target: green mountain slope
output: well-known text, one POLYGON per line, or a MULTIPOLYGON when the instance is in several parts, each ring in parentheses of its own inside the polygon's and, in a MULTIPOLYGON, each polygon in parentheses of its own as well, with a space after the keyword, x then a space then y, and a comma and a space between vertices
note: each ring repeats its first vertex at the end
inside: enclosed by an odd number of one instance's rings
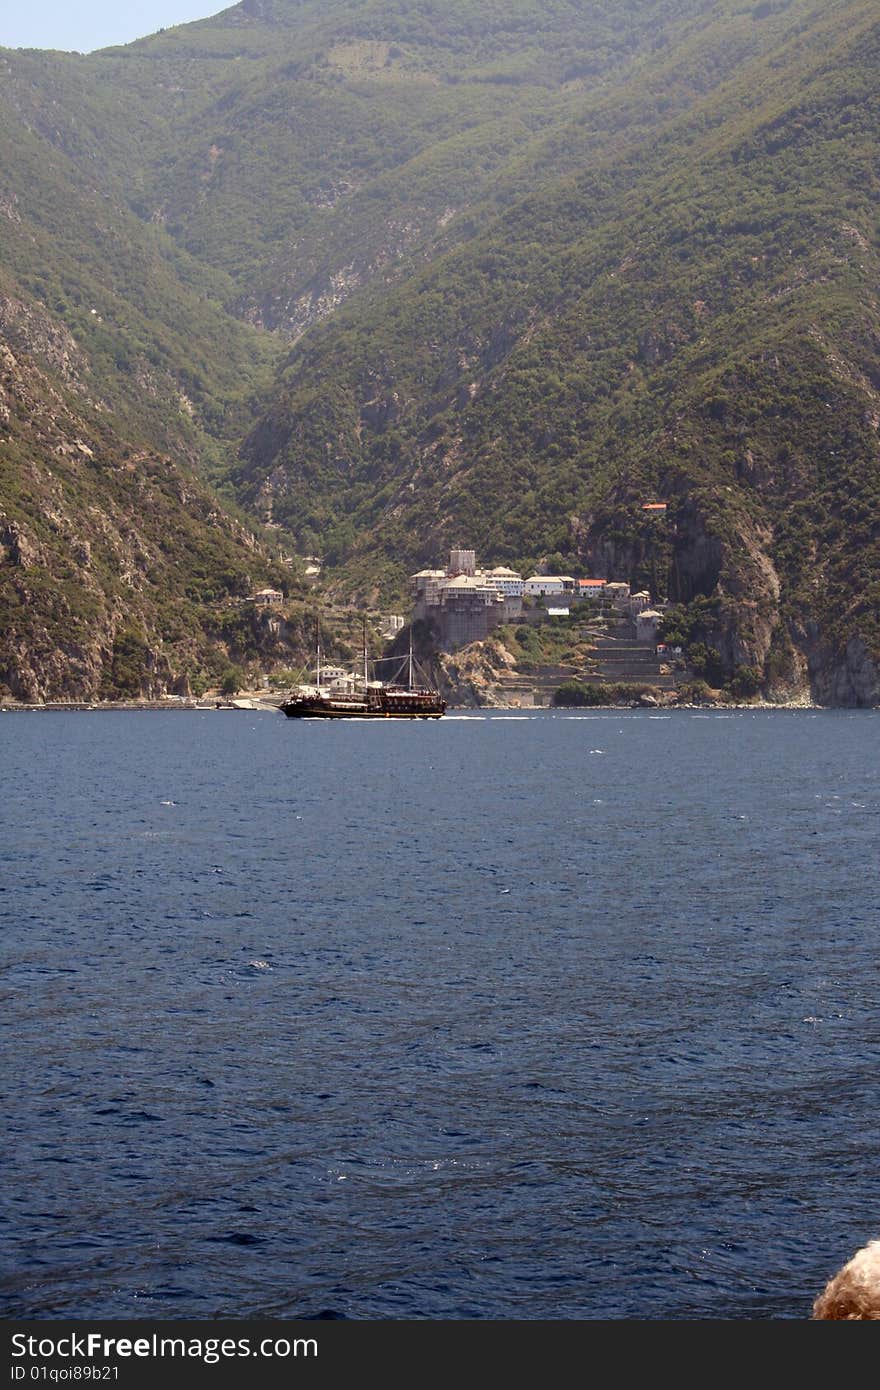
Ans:
POLYGON ((555 171, 576 167, 586 150, 620 134, 620 102, 602 105, 627 80, 635 97, 628 119, 653 120, 658 100, 665 109, 685 102, 761 41, 761 27, 738 5, 713 6, 705 0, 653 0, 625 5, 606 0, 525 0, 513 5, 459 0, 449 5, 341 0, 304 5, 285 3, 236 6, 216 17, 86 58, 17 53, 7 66, 8 94, 25 120, 144 218, 165 225, 177 244, 236 278, 238 312, 295 335, 371 280, 397 279, 439 248, 471 235, 477 222, 555 171), (695 70, 677 83, 675 67, 684 60, 695 70))
MULTIPOLYGON (((214 18, 92 56, 0 52, 0 341, 11 354, 7 422, 0 418, 0 509, 10 536, 0 554, 0 613, 15 613, 15 641, 0 639, 0 682, 57 694, 64 660, 42 682, 37 627, 71 577, 96 601, 78 620, 78 639, 102 654, 71 693, 106 687, 128 595, 110 558, 84 579, 72 548, 96 505, 122 534, 133 516, 201 557, 195 586, 187 562, 154 566, 138 600, 144 688, 200 670, 228 648, 216 628, 221 599, 270 574, 279 546, 322 555, 334 590, 401 600, 407 572, 461 539, 491 558, 530 566, 544 559, 634 579, 686 606, 676 619, 687 640, 717 647, 726 673, 755 666, 768 688, 852 704, 878 700, 878 552, 873 520, 877 487, 877 21, 868 0, 519 0, 478 5, 472 0, 246 0, 214 18), (150 676, 168 640, 160 611, 167 598, 187 615, 161 681, 150 676), (45 501, 56 484, 64 489, 66 526, 46 530, 45 501), (45 582, 21 593, 22 554, 45 557, 45 582), (78 438, 113 464, 106 474, 66 446, 78 438), (41 400, 56 424, 41 435, 40 414, 14 403, 41 400), (666 522, 647 521, 642 501, 667 500, 666 522), (247 534, 262 522, 277 528, 267 546, 247 534), (39 484, 19 486, 28 459, 41 470, 39 484)), ((49 648, 62 632, 57 614, 45 623, 49 648)))
MULTIPOLYGON (((230 661, 223 633, 222 600, 246 593, 251 584, 279 574, 276 546, 256 543, 252 525, 235 518, 205 484, 221 478, 227 456, 251 418, 254 393, 268 382, 275 350, 269 339, 231 316, 220 303, 233 292, 226 276, 194 261, 157 226, 145 223, 128 207, 92 138, 77 143, 62 126, 44 132, 20 99, 22 63, 33 79, 28 101, 50 121, 54 110, 46 89, 65 90, 65 74, 76 62, 62 55, 6 56, 0 102, 0 350, 3 354, 0 416, 0 692, 28 699, 147 693, 199 683, 230 661), (123 680, 116 667, 119 642, 131 648, 123 680)), ((107 144, 124 143, 113 121, 107 123, 107 144)))
POLYGON ((24 700, 113 698, 160 694, 170 689, 185 693, 217 678, 241 649, 273 648, 276 635, 253 618, 249 634, 233 601, 269 578, 290 587, 290 578, 244 525, 223 514, 188 462, 185 444, 178 439, 174 455, 157 451, 154 434, 124 428, 132 423, 95 398, 93 365, 73 337, 48 316, 6 293, 0 280, 0 631, 0 695, 24 700))
POLYGON ((876 136, 878 27, 872 5, 789 5, 777 45, 744 60, 726 82, 634 147, 592 160, 583 174, 540 188, 476 237, 376 304, 353 308, 308 336, 290 356, 276 401, 244 448, 241 481, 252 506, 262 505, 365 582, 375 578, 377 550, 386 554, 388 584, 463 536, 497 559, 530 564, 553 552, 564 562, 654 584, 678 602, 709 599, 690 615, 692 635, 718 647, 727 670, 753 665, 776 687, 799 685, 809 662, 814 686, 823 698, 873 701, 877 690, 866 660, 879 652, 880 552, 876 539, 878 361, 876 136), (670 503, 666 527, 646 519, 640 503, 660 498, 670 503))
POLYGON ((0 692, 31 699, 155 692, 166 686, 184 687, 229 660, 218 624, 217 604, 279 569, 246 526, 225 512, 195 474, 212 475, 250 417, 247 400, 266 379, 271 356, 266 340, 221 309, 214 280, 173 248, 167 237, 83 181, 76 164, 0 108, 0 165, 3 171, 0 295, 0 608, 0 692), (113 674, 119 641, 135 645, 125 680, 113 674))

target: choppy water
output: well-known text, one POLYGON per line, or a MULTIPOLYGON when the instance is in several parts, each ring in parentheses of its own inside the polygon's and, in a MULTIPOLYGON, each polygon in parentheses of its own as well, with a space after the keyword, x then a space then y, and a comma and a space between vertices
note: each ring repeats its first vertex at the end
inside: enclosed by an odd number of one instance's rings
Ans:
POLYGON ((803 1317, 828 1274, 879 1229, 878 841, 880 786, 876 714, 808 712, 463 716, 434 723, 297 723, 258 713, 33 714, 0 716, 3 787, 0 850, 5 1141, 3 1313, 39 1317, 282 1316, 556 1318, 803 1317))

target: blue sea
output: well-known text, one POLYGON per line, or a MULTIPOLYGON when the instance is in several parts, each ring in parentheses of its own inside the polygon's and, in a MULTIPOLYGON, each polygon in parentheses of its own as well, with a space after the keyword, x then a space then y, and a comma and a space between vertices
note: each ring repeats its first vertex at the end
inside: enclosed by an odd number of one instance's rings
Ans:
POLYGON ((2 1315, 29 1318, 341 1317, 363 1319, 803 1319, 827 1277, 880 1229, 880 857, 880 723, 875 713, 810 711, 461 713, 437 722, 295 722, 267 712, 11 713, 0 716, 4 1166, 2 1315))

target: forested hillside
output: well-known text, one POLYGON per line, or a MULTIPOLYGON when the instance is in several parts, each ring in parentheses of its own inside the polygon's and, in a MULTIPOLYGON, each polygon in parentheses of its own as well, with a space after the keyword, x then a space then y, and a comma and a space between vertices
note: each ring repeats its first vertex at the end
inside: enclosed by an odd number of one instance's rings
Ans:
MULTIPOLYGON (((686 638, 716 648, 727 675, 747 666, 780 695, 808 688, 830 703, 875 703, 880 642, 878 225, 876 153, 879 20, 868 0, 661 0, 430 4, 423 0, 248 0, 219 16, 93 56, 0 52, 0 332, 32 392, 89 416, 101 451, 142 484, 147 459, 169 505, 106 492, 107 472, 56 470, 58 443, 26 408, 0 443, 0 511, 40 562, 0 551, 0 599, 16 616, 16 642, 0 646, 0 681, 20 693, 20 669, 47 669, 21 608, 49 648, 58 636, 58 581, 96 591, 101 621, 88 608, 77 619, 95 654, 71 692, 105 687, 126 617, 112 558, 84 584, 74 545, 92 506, 146 516, 170 537, 179 489, 189 554, 200 553, 201 584, 178 567, 151 569, 137 612, 145 684, 159 663, 169 682, 217 662, 214 603, 273 573, 282 549, 321 556, 334 593, 400 602, 407 572, 461 540, 489 559, 530 567, 545 561, 637 581, 684 606, 678 618, 686 638), (55 488, 69 522, 48 536, 44 501, 55 488), (158 612, 171 602, 187 615, 175 640, 158 612), (666 521, 646 519, 644 500, 667 501, 666 521), (249 522, 225 519, 235 503, 249 522)), ((27 688, 50 694, 65 683, 55 674, 27 688)))
POLYGON ((872 8, 849 5, 806 12, 770 56, 760 49, 682 115, 591 158, 582 174, 551 181, 504 213, 485 231, 373 305, 344 312, 298 344, 283 374, 283 390, 245 446, 241 481, 250 481, 253 506, 270 498, 274 515, 321 537, 332 558, 367 579, 375 578, 377 548, 389 557, 388 583, 399 581, 398 562, 427 563, 459 535, 503 561, 530 566, 553 554, 564 567, 629 577, 693 608, 686 616, 688 635, 718 649, 728 674, 747 665, 780 690, 798 686, 811 662, 814 688, 826 699, 873 699, 864 655, 878 644, 877 421, 878 352, 875 140, 878 29, 872 8), (642 501, 668 501, 665 524, 643 514, 642 501))

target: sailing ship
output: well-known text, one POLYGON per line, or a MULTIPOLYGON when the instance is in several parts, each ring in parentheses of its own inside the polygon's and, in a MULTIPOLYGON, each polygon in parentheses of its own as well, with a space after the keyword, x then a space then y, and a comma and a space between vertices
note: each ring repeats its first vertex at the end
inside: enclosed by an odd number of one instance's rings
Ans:
POLYGON ((384 659, 398 664, 388 681, 370 679, 366 637, 366 623, 364 626, 363 672, 357 673, 321 664, 320 632, 316 636, 316 664, 314 682, 296 685, 279 707, 288 718, 326 718, 333 719, 356 718, 439 718, 445 713, 446 703, 437 691, 426 684, 416 684, 411 632, 408 656, 384 659))

